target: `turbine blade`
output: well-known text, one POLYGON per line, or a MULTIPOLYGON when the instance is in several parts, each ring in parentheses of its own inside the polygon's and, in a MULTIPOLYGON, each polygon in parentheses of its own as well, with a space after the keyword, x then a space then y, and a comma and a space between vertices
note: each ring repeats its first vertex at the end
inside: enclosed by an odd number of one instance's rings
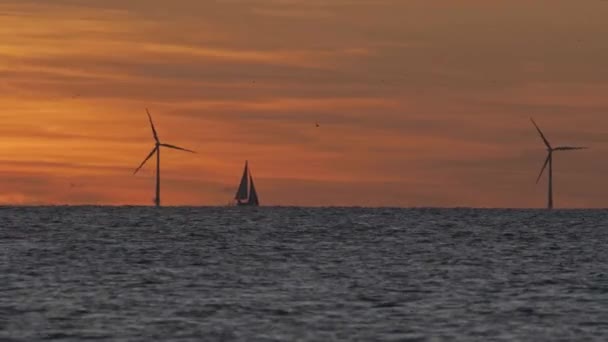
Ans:
POLYGON ((134 172, 133 174, 135 175, 145 164, 157 151, 157 147, 155 147, 150 153, 139 166, 134 172))
POLYGON ((578 150, 580 150, 588 149, 588 147, 579 147, 565 146, 561 146, 556 148, 553 150, 560 151, 578 150))
POLYGON ((192 153, 196 153, 197 152, 187 149, 172 145, 168 144, 160 144, 160 146, 161 146, 174 149, 180 150, 192 153))
POLYGON ((542 176, 549 162, 551 157, 551 153, 550 152, 547 156, 547 157, 544 164, 536 181, 537 185, 542 176))
POLYGON ((541 130, 534 120, 531 118, 532 123, 533 123, 542 139, 548 149, 552 149, 552 148, 549 142, 546 138, 541 130))
POLYGON ((148 109, 146 107, 147 116, 148 114, 150 124, 153 132, 153 136, 156 142, 159 142, 159 138, 158 137, 157 132, 153 123, 153 121, 150 113, 148 109))

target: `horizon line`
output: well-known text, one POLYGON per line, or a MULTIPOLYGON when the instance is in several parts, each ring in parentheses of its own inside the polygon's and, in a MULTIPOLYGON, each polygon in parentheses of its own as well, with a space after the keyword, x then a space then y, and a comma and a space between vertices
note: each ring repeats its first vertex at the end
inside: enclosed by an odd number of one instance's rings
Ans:
MULTIPOLYGON (((312 206, 290 205, 265 205, 257 207, 253 210, 266 209, 288 209, 292 208, 305 209, 390 209, 413 210, 509 210, 532 211, 550 211, 545 207, 484 207, 462 206, 447 206, 443 207, 437 206, 376 206, 344 205, 312 206)), ((0 209, 13 208, 110 208, 144 208, 157 209, 194 208, 238 208, 237 206, 225 205, 166 205, 159 207, 152 205, 110 204, 0 204, 0 209)), ((552 209, 556 211, 593 210, 608 210, 608 207, 562 207, 552 209)))

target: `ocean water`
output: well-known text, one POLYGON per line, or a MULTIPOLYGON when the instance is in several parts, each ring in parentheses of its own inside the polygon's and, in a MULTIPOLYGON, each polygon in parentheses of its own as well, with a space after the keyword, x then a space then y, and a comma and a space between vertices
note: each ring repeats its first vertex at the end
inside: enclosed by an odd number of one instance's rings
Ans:
POLYGON ((88 340, 131 341, 589 341, 608 341, 608 211, 563 211, 446 209, 272 208, 226 208, 52 207, 44 208, 0 208, 0 341, 88 340))

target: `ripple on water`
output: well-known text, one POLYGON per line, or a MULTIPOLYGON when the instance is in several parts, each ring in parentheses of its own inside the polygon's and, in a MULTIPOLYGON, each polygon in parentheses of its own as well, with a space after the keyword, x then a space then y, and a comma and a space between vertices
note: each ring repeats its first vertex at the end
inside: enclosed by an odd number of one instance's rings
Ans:
POLYGON ((152 340, 308 340, 312 341, 347 340, 425 341, 438 340, 489 341, 525 340, 544 341, 573 340, 604 341, 608 335, 608 277, 603 270, 608 261, 607 211, 538 211, 453 209, 275 208, 244 209, 234 208, 147 208, 60 207, 54 208, 0 208, 0 340, 109 340, 113 341, 152 340))

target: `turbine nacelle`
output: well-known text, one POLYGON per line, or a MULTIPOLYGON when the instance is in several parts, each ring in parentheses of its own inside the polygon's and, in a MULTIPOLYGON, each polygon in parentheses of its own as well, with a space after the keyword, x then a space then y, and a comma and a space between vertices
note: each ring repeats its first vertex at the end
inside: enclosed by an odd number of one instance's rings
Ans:
POLYGON ((194 151, 170 144, 162 143, 159 138, 150 113, 146 107, 146 112, 148 116, 155 143, 152 150, 139 166, 135 169, 134 174, 137 174, 146 163, 155 155, 157 156, 157 163, 156 186, 156 195, 155 202, 157 206, 160 206, 160 151, 161 147, 179 150, 186 152, 193 153, 197 153, 194 151))
POLYGON ((531 120, 546 147, 547 152, 547 156, 544 163, 542 168, 537 178, 536 183, 538 183, 549 165, 549 181, 548 179, 549 193, 548 208, 551 209, 553 205, 552 164, 553 153, 557 151, 566 151, 581 150, 588 149, 588 147, 568 146, 564 146, 552 147, 550 143, 534 120, 531 117, 531 120))

